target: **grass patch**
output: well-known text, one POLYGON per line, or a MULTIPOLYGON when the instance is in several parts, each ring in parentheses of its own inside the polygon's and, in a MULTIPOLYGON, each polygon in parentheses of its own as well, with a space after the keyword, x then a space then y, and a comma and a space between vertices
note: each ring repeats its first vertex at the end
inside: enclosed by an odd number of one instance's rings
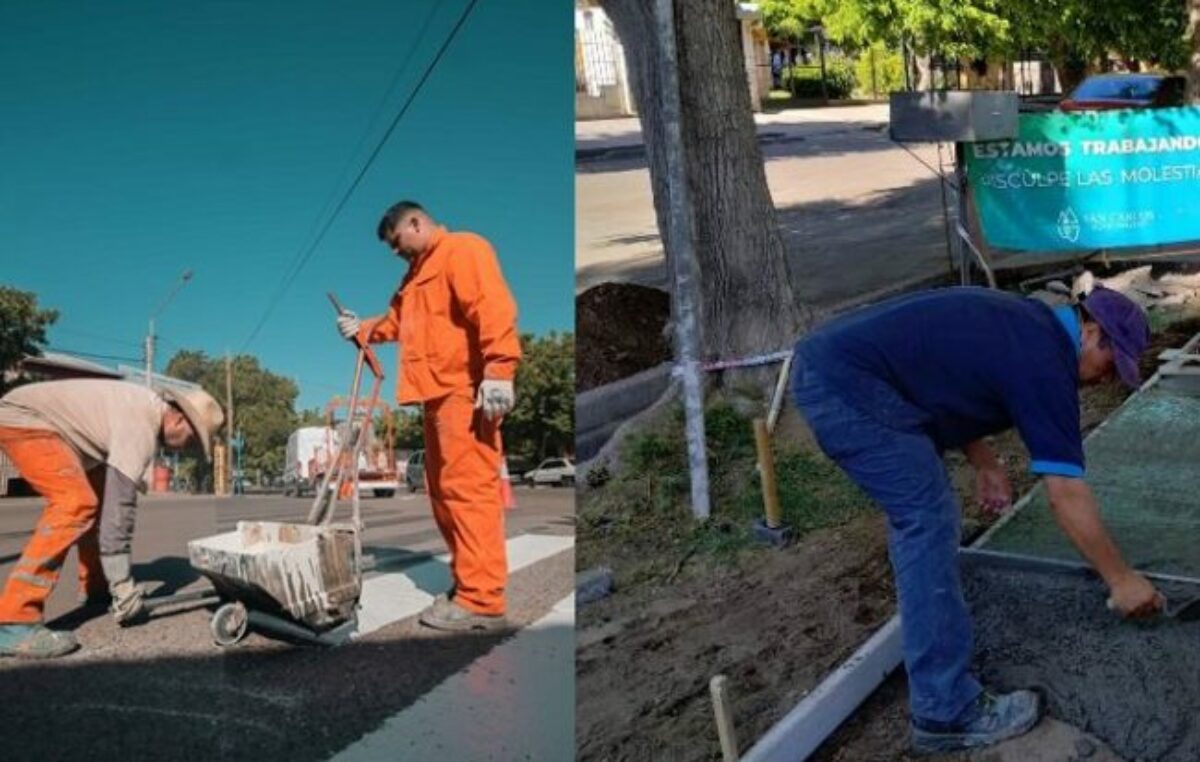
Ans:
MULTIPOLYGON (((757 474, 752 421, 724 402, 708 407, 705 418, 712 516, 705 524, 695 521, 690 512, 690 493, 683 412, 678 407, 667 412, 643 432, 627 439, 620 454, 621 466, 598 488, 583 492, 578 501, 580 569, 603 563, 613 566, 620 583, 626 586, 673 579, 690 559, 702 556, 730 562, 755 545, 749 529, 754 519, 762 515, 762 486, 757 474)), ((844 523, 870 506, 869 500, 821 453, 792 444, 776 443, 776 472, 784 518, 799 534, 844 523)))

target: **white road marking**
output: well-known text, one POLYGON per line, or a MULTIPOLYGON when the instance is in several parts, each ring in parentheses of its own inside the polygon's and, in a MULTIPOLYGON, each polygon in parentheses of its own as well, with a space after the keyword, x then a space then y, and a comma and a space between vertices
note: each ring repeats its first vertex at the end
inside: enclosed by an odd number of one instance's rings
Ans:
MULTIPOLYGON (((451 583, 448 555, 444 554, 410 566, 402 572, 385 573, 364 580, 358 615, 357 637, 374 631, 393 622, 415 616, 432 603, 434 596, 448 589, 451 583)), ((574 544, 573 536, 526 534, 507 540, 506 548, 510 573, 572 548, 574 544)))
POLYGON ((569 760, 575 758, 574 675, 574 594, 557 603, 550 613, 479 658, 462 671, 441 683, 412 705, 386 720, 382 726, 336 754, 330 762, 378 762, 396 760, 569 760))

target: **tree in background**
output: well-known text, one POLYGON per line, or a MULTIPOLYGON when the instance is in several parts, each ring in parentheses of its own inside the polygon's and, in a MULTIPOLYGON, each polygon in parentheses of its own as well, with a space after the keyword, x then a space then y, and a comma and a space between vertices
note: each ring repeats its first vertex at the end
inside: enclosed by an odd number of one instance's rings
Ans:
MULTIPOLYGON (((404 406, 392 412, 394 437, 392 445, 393 449, 413 451, 424 448, 423 409, 419 406, 404 406)), ((383 417, 376 417, 375 422, 375 435, 381 442, 386 433, 386 426, 383 417)))
POLYGON ((1200 0, 1185 0, 1187 4, 1187 14, 1188 22, 1185 36, 1190 45, 1190 53, 1188 75, 1189 84, 1188 93, 1189 100, 1193 103, 1200 102, 1200 0))
POLYGON ((515 381, 517 404, 503 422, 503 438, 507 454, 540 461, 544 457, 573 453, 574 439, 575 343, 573 334, 552 332, 544 337, 522 336, 523 357, 515 381))
POLYGON ((424 429, 423 410, 418 406, 400 408, 394 413, 395 422, 396 449, 416 450, 424 448, 424 429))
MULTIPOLYGON (((704 355, 710 358, 742 357, 789 346, 809 321, 807 312, 797 299, 768 186, 751 106, 735 4, 727 0, 675 0, 674 5, 682 122, 682 150, 695 227, 693 236, 700 289, 699 301, 704 355)), ((679 245, 671 233, 665 135, 660 88, 660 48, 652 3, 641 0, 601 0, 601 6, 612 20, 625 50, 642 133, 645 141, 658 228, 669 264, 679 245)))
POLYGON ((327 421, 326 412, 320 408, 311 408, 300 411, 297 415, 296 428, 309 427, 322 427, 326 425, 327 421))
MULTIPOLYGON (((552 332, 542 338, 527 334, 522 336, 522 348, 524 355, 515 380, 516 406, 504 419, 502 430, 506 454, 534 460, 572 452, 574 443, 575 345, 573 334, 552 332)), ((416 450, 425 448, 423 414, 419 405, 394 410, 394 448, 404 450, 416 450)), ((376 434, 383 437, 383 424, 376 421, 376 434)))
MULTIPOLYGON (((792 40, 801 28, 820 22, 828 38, 845 48, 861 50, 871 43, 881 43, 894 50, 905 41, 917 55, 921 89, 928 86, 928 56, 937 54, 953 59, 1021 58, 1028 53, 1046 53, 1066 92, 1074 88, 1085 76, 1098 70, 1100 62, 1112 52, 1128 61, 1146 62, 1168 71, 1183 68, 1200 42, 1188 21, 1190 12, 1200 19, 1199 0, 1114 0, 1102 3, 1089 0, 766 0, 763 5, 764 22, 773 35, 792 40)), ((1192 64, 1200 71, 1200 52, 1192 64)))
POLYGON ((12 368, 27 355, 39 356, 46 341, 46 329, 58 319, 57 310, 38 308, 36 294, 0 285, 0 393, 7 390, 2 373, 12 368))
MULTIPOLYGON (((282 474, 287 439, 297 425, 297 416, 293 407, 300 391, 292 379, 277 375, 261 367, 257 358, 250 355, 237 355, 232 360, 232 380, 235 427, 245 438, 242 462, 243 471, 250 475, 260 468, 264 475, 271 477, 282 474)), ((167 375, 199 384, 224 406, 226 397, 225 358, 211 358, 201 351, 182 350, 172 357, 165 370, 167 375)))

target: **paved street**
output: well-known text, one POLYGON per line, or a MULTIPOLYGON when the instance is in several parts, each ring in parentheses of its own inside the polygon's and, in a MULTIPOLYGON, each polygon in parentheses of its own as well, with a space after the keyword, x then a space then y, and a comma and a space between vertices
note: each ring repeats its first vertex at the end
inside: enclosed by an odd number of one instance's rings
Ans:
MULTIPOLYGON (((460 635, 431 632, 417 623, 414 615, 449 584, 443 546, 423 494, 363 500, 365 549, 379 564, 365 579, 358 638, 333 650, 291 645, 253 633, 232 648, 220 649, 211 642, 208 607, 156 612, 149 624, 120 630, 104 611, 78 611, 73 552, 47 612, 52 627, 75 629, 84 649, 54 662, 0 660, 0 700, 9 734, 20 731, 20 742, 7 746, 4 759, 200 759, 387 760, 411 758, 478 759, 567 759, 573 754, 573 491, 553 488, 517 489, 518 507, 507 514, 510 629, 501 633, 460 635)), ((185 559, 187 540, 233 530, 238 520, 303 520, 310 501, 272 496, 250 496, 233 499, 181 496, 143 499, 134 550, 135 575, 161 595, 204 585, 185 559)), ((32 498, 0 498, 0 570, 6 577, 36 521, 41 502, 32 498)))
MULTIPOLYGON (((887 104, 794 110, 756 116, 769 184, 787 241, 799 295, 817 307, 832 307, 874 292, 948 271, 942 216, 942 199, 935 174, 886 136, 887 104)), ((576 287, 579 292, 609 279, 665 287, 665 274, 637 119, 576 122, 576 287)), ((939 155, 935 144, 911 147, 926 164, 937 167, 939 155)), ((942 157, 949 167, 953 157, 947 150, 942 157)))

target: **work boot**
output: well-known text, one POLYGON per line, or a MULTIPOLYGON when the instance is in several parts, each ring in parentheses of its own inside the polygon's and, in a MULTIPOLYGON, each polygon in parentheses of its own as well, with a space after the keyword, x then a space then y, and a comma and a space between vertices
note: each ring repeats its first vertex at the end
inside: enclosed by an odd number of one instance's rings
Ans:
POLYGON ((1022 735, 1032 729, 1040 718, 1040 700, 1036 693, 1024 689, 1006 694, 995 694, 985 691, 952 722, 939 722, 913 717, 911 724, 913 751, 920 753, 943 753, 987 746, 1022 735))
POLYGON ((507 624, 504 615, 488 615, 471 612, 453 600, 439 596, 418 618, 421 623, 434 629, 450 631, 493 630, 503 628, 507 624))
POLYGON ((0 656, 12 656, 24 658, 53 658, 68 654, 80 647, 72 633, 51 630, 40 624, 0 624, 0 656))

